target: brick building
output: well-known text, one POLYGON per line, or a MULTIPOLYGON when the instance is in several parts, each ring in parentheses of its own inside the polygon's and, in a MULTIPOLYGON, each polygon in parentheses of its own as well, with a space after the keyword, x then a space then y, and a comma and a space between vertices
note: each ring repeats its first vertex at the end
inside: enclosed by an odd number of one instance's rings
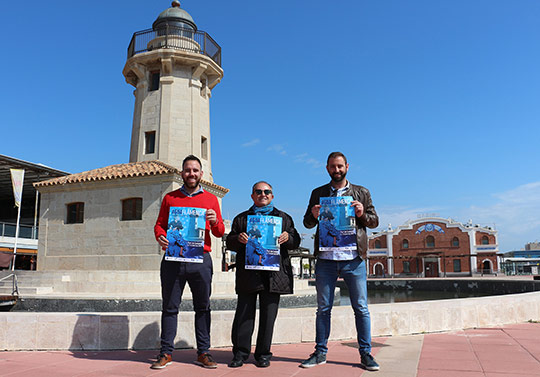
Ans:
POLYGON ((429 217, 409 221, 394 229, 390 226, 385 231, 374 233, 369 236, 368 259, 368 274, 372 276, 415 276, 424 277, 467 276, 473 274, 490 274, 497 273, 499 269, 497 257, 498 248, 497 231, 489 227, 483 227, 469 223, 464 224, 453 220, 436 217, 429 217))

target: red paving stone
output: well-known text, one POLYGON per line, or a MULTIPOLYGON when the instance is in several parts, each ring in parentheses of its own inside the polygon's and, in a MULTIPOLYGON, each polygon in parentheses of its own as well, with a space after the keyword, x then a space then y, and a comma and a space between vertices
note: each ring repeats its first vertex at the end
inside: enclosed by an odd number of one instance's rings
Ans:
POLYGON ((429 334, 424 336, 424 341, 419 363, 417 377, 426 377, 430 376, 439 377, 451 376, 468 377, 483 376, 488 377, 513 377, 540 376, 540 346, 538 340, 540 340, 540 324, 525 323, 527 324, 512 325, 496 328, 467 330, 452 334, 429 334), (459 360, 460 352, 443 351, 442 344, 457 344, 456 336, 461 337, 469 343, 468 347, 462 344, 469 354, 459 360), (471 363, 471 355, 475 360, 471 363))
MULTIPOLYGON (((226 367, 232 356, 230 348, 213 349, 212 354, 220 366, 215 370, 207 370, 193 364, 195 350, 177 350, 173 356, 173 364, 162 370, 150 370, 149 366, 157 351, 71 352, 67 351, 47 352, 0 352, 0 376, 13 377, 98 377, 130 377, 203 376, 267 376, 278 377, 293 376, 297 377, 330 376, 341 377, 370 375, 385 377, 385 364, 381 365, 381 371, 372 373, 364 370, 359 366, 359 356, 354 341, 330 342, 327 364, 308 369, 299 368, 299 363, 313 353, 313 343, 273 345, 274 356, 270 367, 263 369, 255 367, 252 357, 243 367, 234 369, 226 367)), ((527 323, 486 329, 474 329, 451 333, 428 334, 424 336, 416 377, 536 377, 540 377, 540 324, 527 323)), ((385 344, 386 338, 375 338, 373 351, 375 355, 385 344)), ((415 377, 405 373, 401 374, 393 369, 389 376, 415 377)), ((401 362, 400 355, 395 354, 396 366, 401 362)))
MULTIPOLYGON (((232 356, 230 348, 214 349, 212 355, 219 365, 215 370, 201 368, 193 363, 196 354, 195 350, 176 350, 173 355, 173 363, 165 369, 152 371, 149 367, 157 351, 121 351, 99 352, 71 352, 67 351, 45 352, 0 352, 0 376, 19 377, 53 376, 58 377, 117 377, 128 377, 204 376, 270 376, 274 377, 291 376, 327 376, 335 374, 341 377, 360 376, 367 372, 359 366, 359 355, 355 344, 350 341, 329 343, 328 364, 308 369, 299 368, 299 364, 313 352, 314 343, 279 345, 272 346, 274 355, 270 368, 256 368, 252 356, 243 367, 234 369, 226 367, 232 356)), ((384 342, 384 338, 377 338, 373 352, 375 356, 379 348, 384 342)))
POLYGON ((418 377, 483 377, 486 375, 482 372, 465 372, 461 371, 457 372, 453 370, 448 371, 444 370, 419 370, 417 376, 418 377))

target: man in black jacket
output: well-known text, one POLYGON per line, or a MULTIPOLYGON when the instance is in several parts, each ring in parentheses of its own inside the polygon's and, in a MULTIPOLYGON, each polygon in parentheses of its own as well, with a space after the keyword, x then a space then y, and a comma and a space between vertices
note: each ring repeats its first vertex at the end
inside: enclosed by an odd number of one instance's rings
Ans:
POLYGON ((237 215, 233 221, 232 227, 226 241, 227 248, 236 252, 236 292, 238 296, 237 305, 232 330, 233 358, 229 364, 230 368, 241 367, 248 358, 251 350, 251 342, 254 326, 257 296, 259 297, 259 327, 254 355, 257 367, 269 367, 272 354, 270 351, 274 325, 278 310, 281 294, 293 294, 293 276, 291 264, 288 254, 288 250, 295 249, 300 245, 300 237, 290 216, 274 207, 272 201, 274 197, 271 185, 261 180, 252 187, 252 197, 254 204, 250 209, 237 215), (247 231, 248 215, 256 215, 280 217, 282 222, 282 233, 276 238, 279 245, 279 270, 271 271, 257 265, 252 269, 246 269, 246 248, 249 238, 247 231))
POLYGON ((330 332, 331 313, 337 278, 342 277, 349 290, 351 304, 354 312, 361 363, 365 369, 373 371, 379 370, 379 366, 371 354, 371 339, 370 316, 367 304, 367 275, 366 266, 367 238, 366 227, 373 228, 378 227, 378 217, 372 202, 369 191, 364 187, 352 184, 345 178, 349 167, 345 156, 340 152, 334 152, 329 155, 326 168, 331 178, 329 183, 313 190, 303 221, 305 228, 318 227, 315 236, 315 254, 317 261, 315 270, 318 306, 316 317, 316 341, 315 352, 307 359, 301 363, 302 367, 307 368, 326 363, 327 344, 330 332), (319 221, 321 214, 320 198, 328 197, 353 197, 350 205, 354 208, 355 218, 355 237, 344 247, 334 244, 323 248, 320 244, 319 221))

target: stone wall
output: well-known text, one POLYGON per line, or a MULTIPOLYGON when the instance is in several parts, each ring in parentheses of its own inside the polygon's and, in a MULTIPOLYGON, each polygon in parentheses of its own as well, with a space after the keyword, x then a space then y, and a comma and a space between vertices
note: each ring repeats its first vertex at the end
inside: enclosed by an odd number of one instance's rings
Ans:
MULTIPOLYGON (((160 312, 104 313, 0 313, 0 350, 51 350, 58 349, 81 350, 138 349, 159 349, 160 312)), ((370 305, 373 336, 392 336, 458 330, 469 328, 494 326, 540 320, 540 291, 509 295, 473 298, 370 305)), ((273 343, 313 342, 315 335, 315 308, 285 309, 281 308, 276 321, 273 343)), ((330 340, 356 339, 352 308, 343 306, 333 308, 330 340)), ((213 311, 212 316, 212 347, 230 346, 230 332, 235 311, 213 311)), ((193 312, 180 312, 179 325, 175 345, 179 348, 190 348, 195 346, 193 312)))
MULTIPOLYGON (((180 187, 181 181, 177 176, 161 175, 81 183, 40 188, 41 195, 39 239, 37 268, 42 271, 59 270, 159 270, 162 253, 154 237, 153 230, 163 196, 167 193, 180 187), (142 197, 142 220, 121 221, 122 199, 142 197), (84 202, 84 222, 79 224, 66 224, 67 203, 84 202)), ((212 236, 214 271, 221 271, 221 240, 212 236)))

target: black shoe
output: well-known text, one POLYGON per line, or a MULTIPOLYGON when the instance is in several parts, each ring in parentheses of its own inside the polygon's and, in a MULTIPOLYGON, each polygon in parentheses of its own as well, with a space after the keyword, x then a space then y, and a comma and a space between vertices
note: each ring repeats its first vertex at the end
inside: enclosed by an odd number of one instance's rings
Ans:
POLYGON ((375 361, 374 357, 369 353, 365 354, 361 354, 361 366, 363 366, 366 370, 371 371, 378 371, 380 368, 379 364, 375 361))
POLYGON ((242 367, 244 363, 243 359, 239 357, 235 356, 228 365, 231 368, 235 368, 242 367))
POLYGON ((303 361, 300 365, 300 367, 305 368, 310 368, 319 365, 325 364, 326 362, 326 354, 325 354, 318 352, 313 352, 315 353, 311 354, 309 358, 303 361))
POLYGON ((270 360, 267 358, 259 358, 258 360, 257 358, 255 365, 260 368, 265 368, 270 366, 270 360))

